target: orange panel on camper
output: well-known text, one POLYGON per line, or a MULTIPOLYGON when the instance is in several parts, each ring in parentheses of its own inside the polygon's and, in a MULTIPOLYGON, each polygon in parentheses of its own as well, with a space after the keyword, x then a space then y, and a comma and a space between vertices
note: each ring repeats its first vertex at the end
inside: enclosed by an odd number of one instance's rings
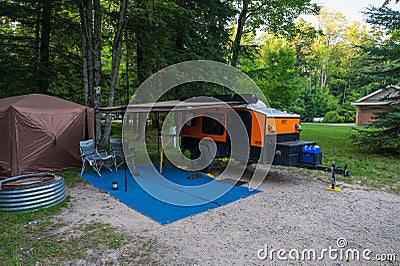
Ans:
MULTIPOLYGON (((200 139, 208 137, 216 141, 225 142, 226 140, 225 119, 227 110, 221 109, 212 108, 210 109, 205 109, 192 111, 194 118, 190 122, 185 124, 182 128, 181 135, 200 139), (219 123, 215 121, 221 122, 219 123)), ((183 114, 183 119, 185 119, 185 114, 183 114)))
POLYGON ((296 129, 296 125, 300 125, 300 118, 267 118, 267 130, 266 134, 283 134, 296 133, 300 132, 296 129), (274 128, 273 129, 269 126, 273 126, 274 128))
MULTIPOLYGON (((220 123, 211 124, 214 123, 206 117, 212 117, 216 120, 220 121, 226 127, 226 116, 230 109, 221 109, 217 110, 213 109, 204 109, 202 110, 193 111, 193 115, 196 116, 200 115, 203 117, 196 117, 191 121, 191 125, 185 125, 182 129, 182 136, 187 136, 194 137, 200 139, 205 137, 209 137, 216 141, 226 142, 226 130, 221 128, 218 130, 220 123), (202 123, 211 123, 207 125, 202 123), (208 129, 213 129, 211 130, 207 132, 208 129)), ((250 113, 252 121, 251 128, 250 145, 257 147, 262 147, 264 143, 265 115, 251 110, 245 109, 237 109, 237 111, 246 111, 250 113)))
POLYGON ((246 111, 250 113, 251 115, 252 122, 251 126, 251 130, 250 145, 252 146, 259 147, 263 147, 264 141, 265 120, 265 115, 255 111, 247 109, 237 109, 235 110, 242 111, 246 111))

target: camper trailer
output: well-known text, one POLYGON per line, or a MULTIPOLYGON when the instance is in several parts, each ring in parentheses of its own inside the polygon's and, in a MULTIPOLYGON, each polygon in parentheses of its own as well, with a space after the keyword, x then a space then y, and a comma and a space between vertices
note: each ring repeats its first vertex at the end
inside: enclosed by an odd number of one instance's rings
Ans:
MULTIPOLYGON (((184 123, 178 132, 173 133, 174 139, 178 135, 180 139, 180 146, 182 153, 189 151, 193 166, 193 169, 201 169, 208 172, 212 169, 215 158, 228 158, 249 164, 255 163, 302 167, 342 174, 348 177, 349 171, 345 168, 337 168, 334 161, 330 167, 322 166, 322 152, 315 141, 308 141, 300 140, 301 127, 300 122, 300 116, 297 114, 269 107, 254 94, 236 94, 232 95, 217 95, 209 97, 185 97, 178 100, 169 101, 131 104, 125 107, 109 108, 103 108, 103 112, 125 111, 129 113, 157 113, 160 120, 160 114, 172 112, 182 116, 180 120, 184 123)), ((156 127, 160 130, 159 122, 156 127)))
MULTIPOLYGON (((193 117, 193 119, 183 118, 183 121, 187 121, 181 129, 181 149, 190 151, 190 156, 192 160, 199 158, 201 153, 204 153, 202 165, 208 165, 203 170, 208 171, 212 170, 214 158, 231 158, 248 164, 257 163, 265 164, 270 163, 278 165, 304 167, 322 170, 330 170, 322 165, 322 152, 315 141, 306 141, 300 140, 301 125, 299 115, 281 110, 270 108, 254 95, 220 95, 213 98, 229 103, 233 103, 230 108, 212 107, 192 110, 192 115, 187 112, 182 115, 193 117), (233 134, 240 131, 239 125, 244 125, 245 130, 244 134, 233 134), (232 148, 232 144, 237 145, 234 152, 232 148)), ((197 102, 196 96, 185 101, 197 102)))

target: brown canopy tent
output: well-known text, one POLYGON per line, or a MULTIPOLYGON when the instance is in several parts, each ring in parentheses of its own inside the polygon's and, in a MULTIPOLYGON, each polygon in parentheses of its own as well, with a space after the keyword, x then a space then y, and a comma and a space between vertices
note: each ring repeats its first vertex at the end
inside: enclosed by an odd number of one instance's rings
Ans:
POLYGON ((0 100, 0 176, 4 177, 37 172, 44 171, 50 171, 70 168, 79 166, 81 162, 79 148, 79 141, 93 137, 93 109, 71 102, 50 96, 37 94, 30 94, 1 99, 0 100))

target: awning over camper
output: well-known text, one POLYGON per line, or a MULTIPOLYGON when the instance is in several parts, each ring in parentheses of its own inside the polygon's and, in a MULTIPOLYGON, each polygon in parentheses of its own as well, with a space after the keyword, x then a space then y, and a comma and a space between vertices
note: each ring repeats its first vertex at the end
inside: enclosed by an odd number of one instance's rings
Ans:
POLYGON ((225 108, 228 106, 234 108, 244 108, 258 112, 270 117, 299 118, 299 115, 289 112, 268 107, 265 103, 260 100, 254 95, 248 94, 237 96, 223 95, 215 97, 195 97, 184 100, 165 101, 145 103, 137 103, 124 106, 102 108, 98 109, 100 113, 138 113, 161 112, 182 112, 192 110, 215 108, 225 108))
POLYGON ((152 103, 143 103, 135 104, 124 106, 111 107, 101 108, 99 110, 100 113, 118 113, 125 112, 140 113, 157 112, 186 111, 190 109, 194 110, 195 109, 220 108, 227 107, 227 105, 232 106, 238 107, 242 106, 244 109, 246 106, 246 104, 237 101, 233 102, 209 101, 210 102, 192 102, 175 100, 173 101, 168 101, 152 103))

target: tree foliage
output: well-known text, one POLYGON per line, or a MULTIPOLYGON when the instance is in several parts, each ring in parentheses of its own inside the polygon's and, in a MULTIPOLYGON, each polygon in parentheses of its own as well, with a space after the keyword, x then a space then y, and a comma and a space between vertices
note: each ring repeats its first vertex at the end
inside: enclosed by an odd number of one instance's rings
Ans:
POLYGON ((178 0, 174 1, 149 1, 137 1, 134 6, 130 9, 128 27, 128 31, 133 33, 136 37, 135 43, 136 49, 135 59, 137 67, 138 85, 151 75, 165 67, 177 63, 190 60, 212 60, 221 62, 225 62, 228 54, 229 33, 228 29, 231 19, 234 15, 234 10, 232 5, 225 1, 185 1, 178 0))
POLYGON ((259 48, 259 53, 255 60, 257 64, 257 69, 248 71, 251 77, 253 77, 269 102, 269 104, 275 108, 290 109, 300 94, 301 85, 301 80, 298 72, 296 68, 296 55, 294 50, 289 45, 285 39, 281 37, 276 37, 271 34, 261 37, 262 44, 259 48))
POLYGON ((317 14, 320 8, 320 6, 311 2, 310 0, 291 0, 287 1, 273 0, 263 0, 259 1, 251 0, 238 0, 234 2, 236 3, 238 13, 237 20, 237 26, 232 46, 231 65, 236 67, 241 50, 241 44, 242 38, 246 33, 251 32, 255 33, 257 29, 262 29, 266 31, 287 36, 292 36, 295 32, 295 19, 302 14, 317 14))
POLYGON ((336 111, 329 111, 324 117, 322 122, 325 123, 343 123, 344 121, 344 117, 340 116, 336 111))
POLYGON ((376 121, 374 122, 365 129, 358 129, 356 134, 352 136, 355 143, 369 147, 376 151, 391 151, 400 152, 400 86, 400 77, 398 73, 400 73, 400 12, 389 9, 385 7, 380 8, 370 8, 367 13, 369 17, 367 21, 372 24, 382 28, 387 29, 388 37, 378 45, 373 47, 367 47, 366 49, 368 56, 364 66, 363 81, 367 84, 373 83, 378 85, 378 87, 387 90, 394 90, 385 100, 390 102, 385 112, 376 114, 376 121))
POLYGON ((71 3, 59 0, 54 1, 42 0, 38 1, 0 1, 0 47, 0 57, 2 64, 0 82, 0 97, 29 93, 40 93, 66 95, 74 100, 80 99, 83 95, 77 96, 75 87, 70 85, 81 80, 79 73, 79 64, 75 64, 79 57, 79 50, 75 49, 80 46, 76 41, 79 37, 76 23, 64 9, 71 7, 71 3), (68 76, 69 87, 67 91, 65 80, 68 76))
MULTIPOLYGON (((387 8, 372 8, 368 11, 370 28, 359 22, 348 23, 341 13, 320 8, 310 0, 270 1, 238 0, 234 1, 212 0, 201 1, 193 0, 118 0, 110 1, 88 0, 28 0, 0 1, 0 47, 0 98, 29 93, 53 94, 63 98, 95 107, 127 104, 138 86, 151 75, 167 66, 188 60, 205 59, 228 63, 242 70, 255 80, 267 97, 271 106, 295 112, 308 120, 335 112, 347 122, 354 122, 355 109, 351 102, 378 88, 384 88, 388 85, 398 85, 399 61, 399 14, 387 8), (298 18, 298 14, 318 14, 317 26, 298 18)), ((174 99, 184 96, 204 95, 226 93, 227 89, 211 84, 198 82, 177 87, 161 99, 174 99)), ((381 121, 391 119, 394 124, 396 106, 390 106, 391 110, 381 121)), ((106 126, 104 142, 109 134, 106 126)), ((101 131, 98 123, 97 132, 101 131)))

